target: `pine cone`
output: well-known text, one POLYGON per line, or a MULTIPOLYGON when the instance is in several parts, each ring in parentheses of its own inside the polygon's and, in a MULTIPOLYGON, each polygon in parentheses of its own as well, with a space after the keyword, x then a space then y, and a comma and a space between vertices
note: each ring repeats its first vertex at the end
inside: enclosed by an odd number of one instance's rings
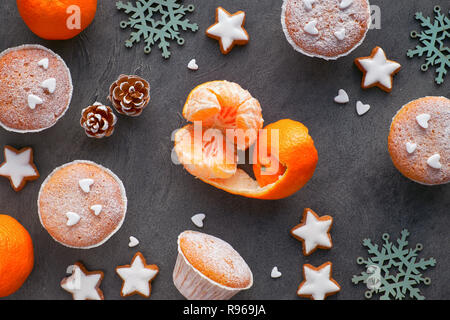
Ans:
POLYGON ((82 116, 80 122, 81 126, 84 128, 86 133, 89 137, 98 138, 108 137, 112 135, 114 131, 114 127, 116 123, 117 119, 111 108, 100 103, 97 102, 92 105, 82 110, 82 116))
POLYGON ((129 76, 125 75, 120 75, 118 80, 113 83, 110 88, 109 100, 110 100, 117 111, 122 114, 130 116, 139 116, 150 101, 150 87, 147 81, 138 76, 133 75, 129 76))

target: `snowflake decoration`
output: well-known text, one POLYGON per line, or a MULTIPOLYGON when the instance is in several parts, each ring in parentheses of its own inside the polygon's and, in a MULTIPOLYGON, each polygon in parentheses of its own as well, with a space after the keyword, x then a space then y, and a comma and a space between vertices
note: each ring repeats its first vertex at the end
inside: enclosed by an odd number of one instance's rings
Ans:
POLYGON ((383 234, 382 239, 385 241, 380 251, 377 245, 372 243, 370 239, 363 240, 363 246, 368 247, 368 253, 372 256, 366 259, 359 257, 357 259, 357 263, 365 266, 367 270, 359 275, 354 275, 351 281, 355 284, 362 282, 366 284, 369 290, 365 292, 365 298, 370 299, 374 292, 382 294, 379 300, 391 300, 391 298, 402 300, 408 292, 410 298, 421 300, 426 298, 420 294, 420 290, 415 286, 421 283, 427 285, 431 284, 431 278, 423 278, 420 270, 424 271, 437 263, 433 257, 427 260, 423 259, 416 261, 417 254, 423 249, 422 244, 417 244, 415 248, 407 248, 409 232, 406 229, 401 231, 401 238, 397 240, 398 246, 389 241, 389 234, 383 234), (391 271, 395 268, 395 272, 391 271))
POLYGON ((129 2, 125 4, 121 1, 116 2, 116 6, 118 10, 124 10, 125 13, 130 15, 128 21, 121 21, 120 25, 122 29, 129 27, 135 30, 125 42, 125 46, 130 48, 136 43, 143 39, 146 44, 144 52, 148 54, 151 52, 151 47, 157 42, 159 47, 162 51, 162 56, 166 59, 170 57, 170 40, 176 40, 179 45, 184 45, 184 40, 180 35, 180 28, 185 31, 189 29, 194 32, 198 30, 198 25, 195 23, 190 23, 188 19, 184 19, 186 14, 194 11, 194 5, 183 6, 178 3, 178 0, 138 0, 134 5, 129 2))
POLYGON ((450 18, 441 13, 441 9, 438 5, 434 7, 435 17, 434 21, 432 24, 430 17, 425 18, 421 12, 416 13, 415 18, 420 21, 421 25, 425 30, 419 34, 415 31, 411 31, 411 37, 415 39, 418 38, 422 45, 418 45, 415 49, 411 49, 407 52, 407 56, 411 58, 415 56, 421 57, 426 54, 426 62, 421 66, 421 70, 425 72, 431 66, 436 66, 436 70, 437 76, 435 80, 437 84, 442 84, 447 73, 447 67, 450 68, 450 48, 443 44, 450 39, 450 18))

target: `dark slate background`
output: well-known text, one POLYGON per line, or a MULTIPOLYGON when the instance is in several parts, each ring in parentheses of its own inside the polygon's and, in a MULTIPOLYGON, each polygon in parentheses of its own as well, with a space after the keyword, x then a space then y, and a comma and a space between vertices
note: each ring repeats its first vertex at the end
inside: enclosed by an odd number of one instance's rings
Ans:
POLYGON ((0 146, 33 147, 41 179, 28 184, 22 192, 14 193, 6 179, 0 179, 0 211, 16 218, 29 230, 34 241, 36 260, 34 269, 26 284, 9 299, 71 299, 59 286, 67 266, 81 259, 90 270, 102 270, 106 273, 102 288, 107 299, 119 299, 121 281, 114 271, 115 266, 129 263, 136 250, 142 251, 149 262, 157 264, 161 271, 153 284, 152 299, 182 299, 172 282, 172 272, 177 254, 177 235, 187 229, 198 229, 189 221, 192 215, 203 211, 207 216, 203 231, 229 241, 246 260, 254 273, 255 286, 235 297, 241 299, 297 299, 296 288, 302 280, 301 269, 303 264, 310 263, 317 266, 327 261, 333 262, 333 276, 342 286, 341 292, 329 299, 363 299, 365 285, 352 285, 351 277, 364 269, 355 263, 358 256, 366 256, 361 243, 364 238, 371 238, 381 244, 381 235, 387 231, 395 240, 404 227, 411 231, 410 244, 423 243, 422 258, 436 257, 437 265, 424 274, 432 279, 431 287, 421 287, 422 292, 428 299, 450 299, 449 249, 450 205, 450 186, 427 187, 407 180, 392 165, 387 149, 387 139, 391 119, 399 108, 411 100, 428 95, 450 95, 450 78, 441 87, 434 84, 434 69, 424 74, 419 70, 423 60, 406 58, 406 51, 417 43, 409 37, 410 31, 421 28, 414 18, 416 10, 432 17, 434 5, 440 3, 447 12, 449 2, 442 0, 372 0, 382 11, 381 30, 371 30, 362 46, 348 56, 332 62, 306 57, 294 51, 285 39, 280 23, 281 1, 267 0, 234 1, 230 0, 188 0, 197 8, 188 18, 200 25, 197 33, 185 32, 185 46, 171 45, 172 56, 168 61, 162 58, 156 47, 149 56, 143 53, 143 42, 130 50, 123 46, 130 32, 120 29, 119 23, 128 16, 117 10, 112 0, 100 1, 94 24, 73 40, 52 42, 40 39, 30 32, 21 19, 14 0, 2 1, 0 16, 4 28, 0 28, 0 50, 27 43, 39 43, 52 49, 64 58, 71 70, 74 84, 74 94, 70 109, 54 127, 41 133, 24 135, 0 131, 0 146), (261 103, 266 124, 285 118, 299 120, 309 128, 319 153, 319 161, 315 175, 305 188, 290 198, 278 201, 254 200, 231 195, 199 181, 171 161, 171 132, 184 124, 180 115, 185 99, 192 88, 203 82, 217 79, 233 80, 248 89, 261 103), (40 184, 54 168, 77 159, 92 160, 108 167, 123 179, 129 200, 128 215, 121 230, 103 246, 89 250, 69 249, 54 242, 39 223, 36 204, 40 184), (105 102, 109 86, 121 73, 141 75, 151 82, 152 100, 142 116, 135 119, 120 116, 114 136, 102 140, 88 139, 79 125, 80 110, 97 100, 105 102), (378 89, 360 89, 361 74, 353 64, 353 58, 369 55, 375 45, 382 46, 390 59, 400 62, 404 67, 395 78, 394 89, 390 95, 378 89), (334 216, 332 231, 334 247, 330 250, 319 250, 307 258, 302 255, 300 243, 289 235, 289 230, 299 223, 304 207, 310 207, 320 214, 334 216), (204 35, 206 28, 214 22, 215 8, 220 5, 232 12, 243 9, 247 14, 246 28, 252 39, 248 45, 234 48, 227 56, 221 55, 217 42, 204 35), (340 87, 350 94, 351 102, 346 105, 334 104, 333 99, 340 87), (357 117, 355 106, 357 99, 373 107, 364 117, 357 117), (142 243, 136 248, 128 248, 129 235, 135 235, 142 243), (191 58, 196 58, 200 69, 195 73, 186 67, 191 58), (276 265, 284 275, 278 279, 270 279, 271 268, 276 265))

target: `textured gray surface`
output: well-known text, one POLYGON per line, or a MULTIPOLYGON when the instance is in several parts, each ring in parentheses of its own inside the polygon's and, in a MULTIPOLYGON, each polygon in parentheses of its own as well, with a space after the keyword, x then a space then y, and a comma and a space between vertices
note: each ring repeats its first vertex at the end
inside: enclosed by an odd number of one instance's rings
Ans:
POLYGON ((409 38, 410 31, 420 28, 413 17, 417 9, 432 16, 432 6, 438 3, 449 9, 447 0, 378 0, 371 3, 381 6, 383 29, 370 31, 363 45, 347 57, 331 62, 306 57, 294 51, 285 40, 280 23, 281 1, 267 0, 231 1, 191 0, 184 3, 195 3, 196 11, 188 17, 199 24, 199 32, 183 34, 187 42, 182 48, 173 43, 171 59, 165 61, 157 48, 146 57, 141 44, 130 50, 122 45, 129 33, 120 29, 119 22, 127 17, 116 9, 112 0, 100 1, 96 18, 88 30, 71 41, 51 42, 39 39, 29 31, 20 18, 13 0, 2 2, 0 17, 4 28, 0 29, 0 50, 26 43, 40 43, 54 50, 64 58, 71 70, 74 83, 74 95, 70 109, 56 126, 42 133, 23 135, 0 131, 0 146, 7 144, 17 147, 34 147, 36 164, 42 176, 38 181, 29 183, 23 191, 15 193, 5 178, 0 181, 0 211, 16 217, 30 232, 34 241, 36 260, 35 267, 27 282, 11 299, 67 299, 71 296, 58 287, 68 265, 80 259, 89 269, 105 271, 102 288, 107 299, 118 299, 121 283, 114 271, 115 266, 129 263, 136 250, 142 251, 149 262, 157 264, 161 271, 153 285, 152 299, 182 299, 172 282, 172 271, 177 255, 176 236, 185 229, 196 229, 189 218, 200 211, 207 214, 203 231, 226 240, 238 250, 253 270, 255 281, 254 288, 235 297, 242 299, 297 299, 296 290, 302 279, 301 268, 304 263, 319 265, 327 261, 333 262, 334 277, 342 287, 342 291, 329 299, 363 299, 364 285, 353 286, 351 276, 362 271, 355 258, 366 253, 360 243, 366 236, 381 242, 382 233, 389 232, 394 240, 403 228, 409 228, 411 244, 424 243, 423 257, 435 257, 438 265, 425 273, 432 279, 432 287, 422 287, 423 294, 430 299, 450 299, 450 275, 449 268, 450 186, 425 187, 405 179, 392 165, 387 149, 387 137, 391 118, 402 105, 418 97, 449 94, 450 78, 439 88, 434 82, 434 72, 422 73, 419 69, 422 62, 418 59, 409 60, 405 52, 417 44, 409 38), (319 153, 319 162, 315 175, 305 188, 290 198, 271 202, 247 199, 228 194, 197 180, 170 160, 172 131, 184 125, 179 115, 188 92, 197 84, 216 79, 225 79, 239 83, 261 101, 266 124, 285 118, 299 120, 308 126, 319 153), (108 167, 123 179, 129 199, 128 215, 121 230, 102 247, 85 251, 66 248, 54 242, 39 223, 36 205, 37 194, 41 183, 55 167, 76 159, 92 160, 108 167), (87 138, 78 123, 81 109, 96 100, 105 101, 109 85, 121 73, 137 73, 148 79, 152 87, 152 101, 142 116, 136 119, 120 117, 115 134, 110 138, 99 141, 87 138), (396 76, 393 93, 388 94, 376 88, 365 91, 360 88, 361 74, 353 64, 354 57, 369 55, 375 45, 383 46, 389 58, 400 61, 404 69, 396 76), (246 47, 236 47, 227 57, 220 54, 217 41, 205 37, 204 30, 214 21, 214 10, 219 4, 230 11, 244 10, 247 14, 246 28, 252 39, 246 47), (290 228, 298 224, 304 207, 311 207, 321 215, 329 214, 334 217, 332 250, 320 250, 308 257, 302 256, 300 243, 289 235, 290 228), (348 91, 352 102, 344 106, 335 104, 332 99, 341 87, 348 91), (354 106, 357 99, 369 104, 373 107, 364 117, 357 117, 354 106), (279 280, 270 279, 270 271, 276 264, 284 275, 279 280), (127 245, 129 235, 135 235, 142 243, 132 250, 127 245), (196 58, 200 68, 196 73, 185 68, 191 58, 196 58))

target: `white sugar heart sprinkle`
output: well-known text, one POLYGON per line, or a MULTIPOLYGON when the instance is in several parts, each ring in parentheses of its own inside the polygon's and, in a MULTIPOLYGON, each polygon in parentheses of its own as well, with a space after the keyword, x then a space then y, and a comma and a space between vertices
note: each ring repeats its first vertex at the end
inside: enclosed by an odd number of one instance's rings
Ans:
POLYGON ((199 68, 196 62, 196 59, 192 59, 188 64, 188 69, 193 70, 198 70, 199 68))
POLYGON ((80 221, 81 217, 76 213, 72 212, 67 212, 66 214, 67 220, 68 218, 66 225, 68 226, 72 226, 76 224, 80 221))
POLYGON ((129 242, 128 246, 131 248, 132 247, 137 247, 135 246, 139 245, 139 240, 133 236, 130 236, 129 238, 129 242))
POLYGON ((345 28, 342 28, 342 29, 335 31, 334 34, 337 39, 341 41, 344 40, 345 36, 345 28))
POLYGON ((416 117, 417 124, 418 123, 422 128, 427 129, 428 127, 428 121, 430 120, 431 116, 428 114, 421 114, 416 117))
POLYGON ((94 214, 97 216, 101 213, 102 209, 102 205, 94 205, 89 208, 94 212, 94 214))
POLYGON ((83 179, 79 180, 79 185, 82 190, 86 193, 88 193, 90 192, 90 188, 94 181, 93 179, 83 179))
POLYGON ((278 269, 276 265, 272 270, 271 273, 271 277, 274 278, 278 278, 282 276, 282 274, 278 269))
POLYGON ((339 7, 343 10, 347 8, 351 5, 352 5, 353 1, 354 0, 342 0, 340 3, 339 7))
POLYGON ((360 101, 357 101, 356 108, 357 113, 359 116, 363 115, 369 111, 370 107, 370 105, 368 104, 364 104, 360 101))
POLYGON ((316 28, 317 20, 313 20, 311 21, 305 25, 304 30, 308 33, 312 35, 318 35, 319 33, 318 29, 316 28))
POLYGON ((417 144, 416 143, 406 142, 406 149, 409 154, 413 153, 416 149, 417 148, 417 144))
POLYGON ((35 106, 43 103, 43 100, 39 97, 33 94, 29 94, 28 97, 28 106, 33 110, 37 107, 35 106))
POLYGON ((49 59, 47 58, 45 58, 41 60, 38 63, 38 65, 46 70, 48 69, 49 65, 49 59))
POLYGON ((56 88, 56 79, 54 78, 50 78, 45 80, 41 83, 41 87, 48 90, 49 93, 54 93, 56 88))
POLYGON ((307 11, 311 11, 312 9, 312 5, 317 1, 315 0, 303 0, 304 5, 307 11))
POLYGON ((433 155, 427 159, 427 164, 431 167, 435 169, 441 169, 442 167, 442 166, 440 162, 440 156, 439 154, 435 154, 433 155))
POLYGON ((200 213, 191 217, 192 222, 198 227, 201 228, 203 227, 203 220, 205 219, 206 215, 202 213, 200 213))
POLYGON ((345 90, 341 89, 338 92, 338 96, 335 97, 334 100, 337 103, 344 104, 349 102, 349 97, 345 90))

